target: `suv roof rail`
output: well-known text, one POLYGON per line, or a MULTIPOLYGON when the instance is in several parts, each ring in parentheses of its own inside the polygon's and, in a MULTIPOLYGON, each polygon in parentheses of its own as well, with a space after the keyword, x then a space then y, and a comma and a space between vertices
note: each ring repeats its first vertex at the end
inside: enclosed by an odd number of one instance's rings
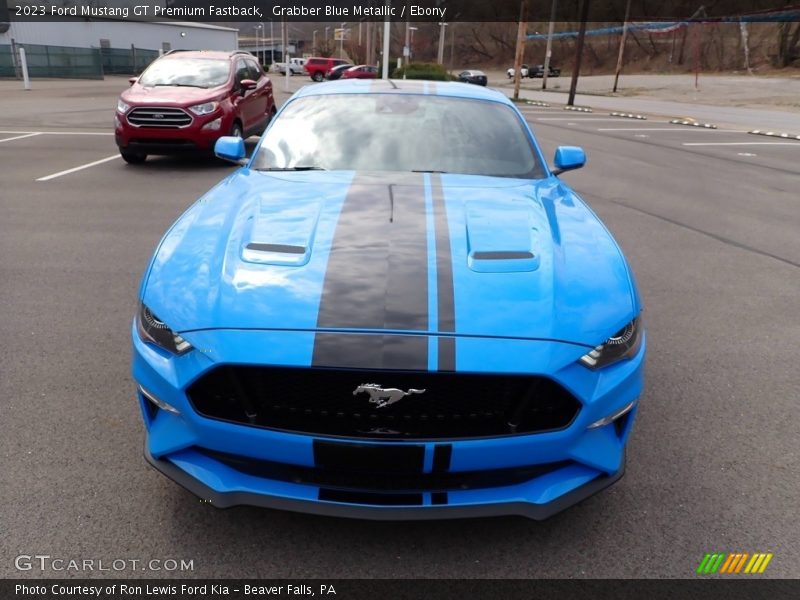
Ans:
POLYGON ((182 49, 172 49, 170 50, 169 50, 163 54, 164 56, 169 55, 175 53, 184 52, 188 52, 192 50, 182 49))

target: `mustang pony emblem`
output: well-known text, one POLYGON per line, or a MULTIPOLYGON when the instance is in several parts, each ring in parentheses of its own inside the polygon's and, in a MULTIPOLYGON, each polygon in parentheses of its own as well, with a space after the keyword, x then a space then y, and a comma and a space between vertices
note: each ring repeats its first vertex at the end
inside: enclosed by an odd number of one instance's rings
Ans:
POLYGON ((400 389, 394 388, 381 388, 379 384, 369 383, 359 385, 354 391, 353 395, 363 392, 367 392, 370 396, 369 402, 377 405, 377 408, 382 408, 397 402, 407 395, 414 394, 421 394, 425 392, 425 389, 410 389, 406 392, 400 389))

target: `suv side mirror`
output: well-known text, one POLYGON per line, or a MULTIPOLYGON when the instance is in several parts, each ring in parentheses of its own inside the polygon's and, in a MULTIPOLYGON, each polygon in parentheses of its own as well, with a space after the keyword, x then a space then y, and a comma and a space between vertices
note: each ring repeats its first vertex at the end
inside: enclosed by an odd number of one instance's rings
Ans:
POLYGON ((555 153, 554 160, 555 168, 552 172, 555 176, 567 171, 577 169, 583 167, 586 162, 586 155, 582 148, 574 146, 559 146, 555 153))
POLYGON ((243 79, 240 83, 240 88, 243 92, 257 88, 257 82, 251 79, 243 79))
POLYGON ((131 85, 135 84, 138 80, 138 77, 134 76, 135 77, 130 77, 128 80, 130 85, 131 85))
POLYGON ((240 165, 246 164, 246 155, 244 141, 242 138, 233 136, 222 136, 216 142, 214 148, 215 155, 224 160, 240 165))

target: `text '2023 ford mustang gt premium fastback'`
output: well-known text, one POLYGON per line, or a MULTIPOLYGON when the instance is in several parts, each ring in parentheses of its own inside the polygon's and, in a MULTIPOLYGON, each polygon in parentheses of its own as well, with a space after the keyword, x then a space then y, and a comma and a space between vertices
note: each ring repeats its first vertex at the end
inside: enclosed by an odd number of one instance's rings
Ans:
POLYGON ((640 302, 631 271, 610 233, 580 198, 555 175, 586 162, 580 148, 560 147, 549 170, 526 122, 507 99, 494 91, 458 83, 343 81, 304 87, 284 105, 248 161, 240 138, 221 138, 216 154, 243 164, 187 210, 162 239, 143 278, 133 330, 133 369, 147 433, 146 458, 158 470, 217 507, 245 504, 326 514, 381 519, 438 518, 514 514, 542 519, 608 486, 623 475, 626 443, 642 389, 645 341, 640 302))

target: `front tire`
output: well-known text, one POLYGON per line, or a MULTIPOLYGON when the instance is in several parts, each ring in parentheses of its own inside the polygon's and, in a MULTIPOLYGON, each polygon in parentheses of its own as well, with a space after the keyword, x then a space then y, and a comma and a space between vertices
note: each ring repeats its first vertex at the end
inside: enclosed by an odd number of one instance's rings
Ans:
POLYGON ((235 121, 232 126, 229 134, 230 136, 242 138, 243 136, 243 131, 242 127, 238 121, 235 121))
POLYGON ((148 156, 144 153, 132 152, 120 150, 120 153, 123 160, 129 164, 140 164, 145 162, 148 156))
POLYGON ((324 77, 322 73, 318 71, 312 75, 312 80, 316 82, 320 82, 323 81, 324 77))

